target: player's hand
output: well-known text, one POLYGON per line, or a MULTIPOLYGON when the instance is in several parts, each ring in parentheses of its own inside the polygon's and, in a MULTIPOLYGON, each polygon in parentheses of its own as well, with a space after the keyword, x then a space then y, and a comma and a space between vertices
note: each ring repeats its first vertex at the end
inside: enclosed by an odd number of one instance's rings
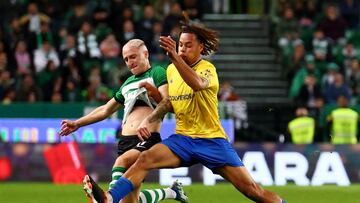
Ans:
POLYGON ((171 58, 175 55, 177 54, 176 49, 176 42, 169 36, 165 37, 167 36, 160 36, 159 43, 160 41, 160 47, 164 49, 169 57, 171 58))
POLYGON ((146 88, 148 96, 152 98, 157 102, 159 103, 160 102, 162 98, 160 93, 156 87, 147 82, 142 82, 139 84, 139 88, 142 87, 146 88))
POLYGON ((75 121, 67 120, 63 120, 61 123, 61 129, 59 133, 60 136, 66 136, 77 130, 79 127, 76 123, 75 121))
POLYGON ((150 124, 147 118, 143 120, 137 129, 137 135, 140 140, 143 141, 146 139, 147 139, 151 136, 151 132, 148 129, 148 127, 150 124))

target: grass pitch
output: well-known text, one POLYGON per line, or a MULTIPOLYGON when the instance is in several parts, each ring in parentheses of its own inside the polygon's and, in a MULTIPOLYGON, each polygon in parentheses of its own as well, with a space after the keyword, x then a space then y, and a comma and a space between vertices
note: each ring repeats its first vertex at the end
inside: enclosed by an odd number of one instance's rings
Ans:
MULTIPOLYGON (((0 182, 0 203, 84 203, 88 202, 81 185, 54 185, 50 183, 36 183, 0 182)), ((290 186, 272 187, 266 187, 266 189, 272 190, 280 195, 289 203, 353 203, 360 202, 360 185, 354 185, 347 187, 340 187, 331 185, 316 187, 302 187, 291 185, 290 186)), ((232 185, 226 183, 222 183, 215 186, 205 186, 201 184, 196 184, 189 186, 185 186, 185 190, 189 197, 191 203, 240 203, 251 202, 233 188, 232 185)), ((156 184, 145 184, 143 188, 157 188, 161 186, 156 184)), ((101 184, 102 188, 107 188, 107 184, 101 184)), ((174 201, 162 201, 165 203, 176 202, 174 201)))

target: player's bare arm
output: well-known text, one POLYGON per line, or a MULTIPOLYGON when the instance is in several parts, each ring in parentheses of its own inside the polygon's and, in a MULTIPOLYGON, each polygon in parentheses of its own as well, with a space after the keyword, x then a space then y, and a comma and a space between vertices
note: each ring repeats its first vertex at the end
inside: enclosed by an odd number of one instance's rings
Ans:
MULTIPOLYGON (((208 87, 208 80, 204 78, 199 76, 189 65, 192 65, 185 62, 185 61, 176 51, 176 42, 170 37, 161 36, 160 39, 160 47, 164 49, 168 54, 168 55, 180 74, 184 80, 194 91, 198 91, 204 89, 208 87)), ((181 42, 180 40, 179 45, 179 52, 183 52, 187 49, 189 48, 193 48, 193 46, 199 46, 200 51, 199 53, 201 52, 202 46, 201 44, 196 44, 200 42, 195 40, 191 41, 192 40, 188 40, 181 42)), ((194 63, 198 60, 200 60, 200 54, 199 58, 195 59, 194 63)))
POLYGON ((120 106, 120 104, 113 98, 110 100, 104 105, 98 107, 88 114, 74 121, 68 120, 63 120, 61 123, 61 129, 59 133, 60 136, 67 136, 81 127, 87 125, 103 120, 113 114, 120 106))
POLYGON ((172 112, 173 110, 171 103, 168 97, 167 97, 162 100, 151 114, 146 118, 145 118, 139 126, 137 130, 137 133, 140 139, 146 138, 150 136, 151 134, 152 133, 148 130, 150 125, 161 123, 164 117, 168 112, 172 112))

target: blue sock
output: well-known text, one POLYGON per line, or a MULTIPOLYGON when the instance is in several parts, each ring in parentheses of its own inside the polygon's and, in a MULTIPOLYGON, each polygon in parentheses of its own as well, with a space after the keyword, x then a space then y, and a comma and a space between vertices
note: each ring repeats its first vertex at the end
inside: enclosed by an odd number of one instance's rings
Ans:
POLYGON ((132 183, 127 179, 123 177, 119 178, 121 179, 118 179, 112 189, 110 189, 109 193, 110 193, 113 199, 113 202, 117 203, 134 189, 134 187, 132 183))
POLYGON ((286 201, 284 200, 282 200, 282 203, 286 203, 286 201))

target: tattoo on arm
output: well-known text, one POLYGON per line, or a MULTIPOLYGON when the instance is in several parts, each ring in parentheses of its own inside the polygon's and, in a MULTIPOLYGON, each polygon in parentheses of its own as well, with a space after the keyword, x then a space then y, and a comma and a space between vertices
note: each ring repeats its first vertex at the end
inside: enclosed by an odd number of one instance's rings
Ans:
POLYGON ((200 76, 201 79, 205 88, 209 86, 209 80, 207 78, 200 76))
POLYGON ((170 102, 169 98, 164 98, 158 105, 152 113, 149 118, 149 122, 151 123, 156 122, 161 122, 166 114, 172 110, 171 102, 170 102))

